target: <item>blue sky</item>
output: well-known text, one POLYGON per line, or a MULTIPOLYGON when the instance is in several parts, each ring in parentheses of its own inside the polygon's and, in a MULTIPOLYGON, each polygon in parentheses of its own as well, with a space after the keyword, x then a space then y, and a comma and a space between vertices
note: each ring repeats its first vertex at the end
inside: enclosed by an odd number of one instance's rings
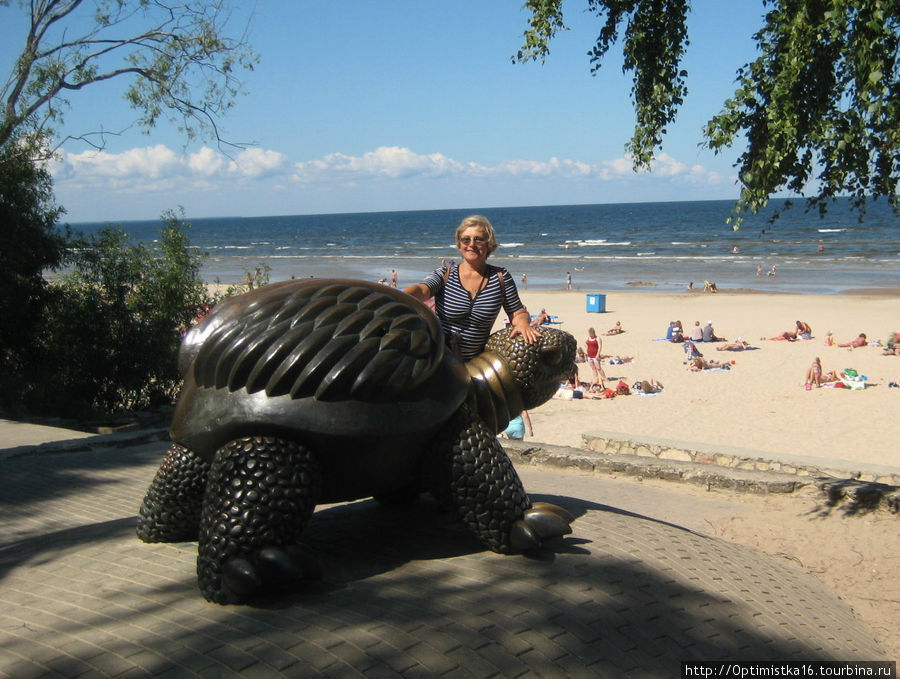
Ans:
MULTIPOLYGON (((740 147, 717 156, 699 147, 702 127, 732 92, 737 69, 755 56, 752 34, 761 26, 763 8, 759 0, 695 0, 689 22, 691 45, 685 62, 690 92, 651 173, 634 174, 623 149, 633 127, 629 77, 621 72, 621 56, 610 53, 599 76, 591 76, 587 54, 601 26, 582 0, 563 3, 570 31, 557 36, 547 63, 512 64, 510 57, 519 48, 527 16, 519 0, 363 1, 322 2, 261 0, 254 4, 237 2, 236 29, 250 16, 249 40, 262 59, 255 71, 244 75, 246 93, 219 126, 225 139, 254 144, 245 150, 224 153, 208 140, 187 143, 174 127, 164 123, 147 135, 128 125, 136 117, 122 100, 123 83, 115 81, 74 94, 63 130, 70 135, 101 129, 124 130, 99 153, 79 142, 68 142, 53 169, 57 199, 71 222, 152 219, 167 209, 184 206, 188 218, 369 211, 735 198, 734 164, 740 147)), ((23 34, 15 21, 0 21, 0 61, 7 65, 23 34)), ((19 11, 0 7, 0 17, 19 11)))

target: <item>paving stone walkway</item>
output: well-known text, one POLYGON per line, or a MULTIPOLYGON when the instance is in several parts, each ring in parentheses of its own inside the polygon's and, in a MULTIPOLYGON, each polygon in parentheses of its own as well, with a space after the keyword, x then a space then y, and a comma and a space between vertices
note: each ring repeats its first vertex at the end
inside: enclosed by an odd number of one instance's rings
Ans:
POLYGON ((123 447, 0 457, 0 676, 13 677, 419 677, 676 677, 684 660, 887 660, 847 605, 815 579, 765 556, 645 515, 581 497, 542 494, 539 472, 529 471, 529 490, 534 498, 562 504, 577 516, 573 533, 538 558, 498 556, 484 550, 453 519, 426 500, 411 511, 384 509, 370 501, 320 508, 308 533, 308 543, 322 555, 325 579, 282 598, 252 606, 223 607, 207 603, 196 590, 196 543, 145 545, 134 536, 136 509, 167 445, 159 441, 123 447))

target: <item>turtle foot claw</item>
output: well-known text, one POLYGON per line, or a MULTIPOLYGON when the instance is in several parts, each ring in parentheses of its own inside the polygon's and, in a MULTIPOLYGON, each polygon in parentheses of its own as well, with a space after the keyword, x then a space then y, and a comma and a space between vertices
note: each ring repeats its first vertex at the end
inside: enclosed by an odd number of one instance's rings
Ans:
MULTIPOLYGON (((575 518, 572 514, 560 506, 549 503, 541 502, 534 502, 532 505, 532 510, 539 510, 556 514, 568 524, 574 522, 575 518)), ((571 531, 566 531, 566 534, 571 531)))
POLYGON ((539 548, 544 540, 572 533, 570 524, 574 519, 571 514, 562 508, 548 503, 536 503, 525 512, 523 518, 514 523, 509 538, 509 545, 514 551, 523 552, 532 551, 539 548))
POLYGON ((301 581, 317 580, 322 577, 322 566, 315 557, 301 546, 293 546, 279 547, 269 546, 261 549, 254 555, 232 558, 222 566, 222 590, 209 592, 207 598, 220 603, 240 603, 261 595, 282 591, 301 581))

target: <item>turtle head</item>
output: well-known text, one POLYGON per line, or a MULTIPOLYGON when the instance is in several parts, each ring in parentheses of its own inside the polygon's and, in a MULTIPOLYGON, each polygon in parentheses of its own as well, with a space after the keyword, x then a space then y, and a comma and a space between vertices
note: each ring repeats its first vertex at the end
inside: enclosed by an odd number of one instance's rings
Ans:
POLYGON ((559 387, 560 382, 565 381, 574 371, 577 342, 573 336, 561 330, 544 327, 536 343, 527 344, 521 336, 510 338, 508 330, 502 330, 491 335, 485 347, 486 351, 493 352, 500 356, 507 365, 521 396, 523 408, 530 409, 538 406, 550 399, 559 387))

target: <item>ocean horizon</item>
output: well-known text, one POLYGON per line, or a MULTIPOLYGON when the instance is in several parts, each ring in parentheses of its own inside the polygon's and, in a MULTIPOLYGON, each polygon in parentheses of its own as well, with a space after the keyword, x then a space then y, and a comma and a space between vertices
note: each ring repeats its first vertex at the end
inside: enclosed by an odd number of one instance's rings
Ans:
MULTIPOLYGON (((828 294, 856 291, 897 290, 900 286, 900 220, 885 201, 871 203, 861 223, 843 199, 833 204, 825 217, 805 212, 799 201, 772 223, 769 217, 784 201, 774 201, 766 212, 748 217, 737 232, 726 222, 734 203, 729 200, 701 201, 429 210, 255 217, 185 218, 191 225, 187 235, 193 248, 208 254, 202 273, 207 282, 240 283, 258 267, 268 266, 271 282, 309 276, 379 280, 397 270, 400 287, 417 282, 443 262, 459 258, 452 239, 457 223, 470 214, 484 214, 494 225, 500 246, 489 261, 508 269, 521 287, 524 274, 529 289, 564 289, 569 273, 575 290, 594 293, 628 290, 668 292, 685 290, 690 282, 702 289, 705 280, 715 281, 719 289, 828 294)), ((158 241, 161 219, 118 222, 135 243, 158 241)), ((72 223, 74 229, 91 234, 110 223, 72 223)))

